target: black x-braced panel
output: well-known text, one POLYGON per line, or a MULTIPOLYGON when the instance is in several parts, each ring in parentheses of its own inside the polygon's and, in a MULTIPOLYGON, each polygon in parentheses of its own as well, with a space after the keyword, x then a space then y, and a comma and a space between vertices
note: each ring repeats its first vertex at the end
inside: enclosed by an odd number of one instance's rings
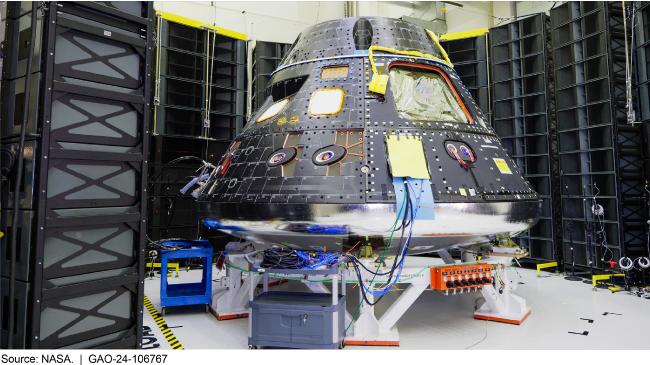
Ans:
POLYGON ((143 80, 142 74, 144 67, 143 47, 127 43, 115 41, 113 35, 104 37, 74 29, 58 26, 56 33, 54 66, 55 80, 70 82, 67 78, 71 78, 83 80, 136 90, 138 94, 142 94, 143 80))
POLYGON ((139 202, 137 188, 140 179, 139 164, 119 161, 69 160, 51 159, 48 170, 47 201, 47 209, 92 208, 99 207, 132 206, 139 202))
POLYGON ((137 306, 137 295, 132 284, 111 287, 103 289, 86 291, 81 294, 77 294, 50 299, 43 300, 40 313, 39 348, 57 348, 81 342, 105 335, 129 329, 133 323, 133 317, 134 310, 137 306))
POLYGON ((112 276, 127 274, 136 261, 135 253, 139 238, 137 223, 113 223, 111 224, 65 227, 47 228, 45 233, 43 263, 43 276, 46 281, 51 281, 43 285, 49 287, 70 284, 64 280, 55 280, 59 278, 124 268, 124 272, 117 273, 112 276))
POLYGON ((67 142, 133 147, 140 144, 141 138, 140 132, 143 115, 143 105, 107 99, 69 93, 55 92, 52 105, 51 126, 51 131, 50 135, 52 147, 56 147, 56 143, 67 142))

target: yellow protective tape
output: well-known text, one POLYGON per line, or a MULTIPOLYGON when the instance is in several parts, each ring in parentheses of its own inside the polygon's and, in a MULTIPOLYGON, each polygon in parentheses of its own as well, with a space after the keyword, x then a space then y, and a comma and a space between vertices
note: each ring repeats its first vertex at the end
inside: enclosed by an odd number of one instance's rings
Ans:
POLYGON ((461 32, 453 33, 442 35, 440 36, 439 40, 442 41, 447 41, 459 39, 475 37, 489 33, 489 29, 487 28, 482 28, 478 29, 461 32))
POLYGON ((408 177, 420 179, 430 179, 430 175, 428 170, 422 142, 421 139, 411 136, 408 139, 407 136, 403 136, 387 135, 386 140, 392 175, 395 177, 408 177))
POLYGON ((174 350, 180 350, 184 349, 178 340, 172 332, 168 327, 164 320, 159 314, 155 308, 148 299, 146 295, 144 295, 144 305, 151 315, 156 323, 158 327, 161 331, 163 335, 174 350))
POLYGON ((184 17, 174 14, 157 10, 157 16, 160 16, 164 19, 185 25, 197 28, 208 28, 208 30, 213 31, 216 29, 217 34, 221 34, 229 37, 243 40, 247 40, 247 36, 245 34, 219 27, 216 27, 212 25, 188 18, 184 17))
POLYGON ((512 174, 512 172, 504 159, 494 158, 493 159, 497 167, 502 174, 512 174))
POLYGON ((449 65, 449 66, 453 68, 454 67, 449 58, 446 52, 442 46, 440 45, 438 37, 432 31, 428 30, 427 31, 432 38, 439 49, 441 53, 449 65))

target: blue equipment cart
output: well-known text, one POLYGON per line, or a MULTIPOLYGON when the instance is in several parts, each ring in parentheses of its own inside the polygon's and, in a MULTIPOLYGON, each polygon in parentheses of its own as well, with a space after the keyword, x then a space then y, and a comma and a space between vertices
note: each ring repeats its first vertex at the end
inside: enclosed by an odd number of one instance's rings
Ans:
POLYGON ((161 249, 161 288, 160 292, 161 304, 162 309, 161 313, 164 317, 166 307, 204 304, 206 313, 208 312, 211 299, 212 285, 212 266, 213 249, 210 243, 206 240, 173 240, 162 243, 163 246, 171 246, 170 249, 161 249), (167 276, 168 259, 181 259, 183 258, 202 258, 203 273, 201 282, 177 284, 169 284, 167 276))

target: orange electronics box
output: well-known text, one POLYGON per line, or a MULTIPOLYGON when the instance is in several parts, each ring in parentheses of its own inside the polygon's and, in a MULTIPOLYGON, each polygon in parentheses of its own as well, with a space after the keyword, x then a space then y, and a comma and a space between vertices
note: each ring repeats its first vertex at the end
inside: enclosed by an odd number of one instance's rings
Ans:
POLYGON ((492 275, 491 265, 487 263, 480 263, 482 264, 459 265, 436 267, 430 269, 431 275, 431 289, 440 290, 475 287, 491 284, 492 280, 492 275))

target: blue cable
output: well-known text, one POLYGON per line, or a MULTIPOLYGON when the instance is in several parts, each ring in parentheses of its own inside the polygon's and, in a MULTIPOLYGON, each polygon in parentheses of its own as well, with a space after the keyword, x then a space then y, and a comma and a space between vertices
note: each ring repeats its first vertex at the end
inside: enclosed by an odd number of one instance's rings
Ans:
MULTIPOLYGON (((422 192, 422 179, 417 179, 420 184, 420 194, 418 194, 416 201, 416 206, 411 218, 412 223, 409 232, 404 248, 402 252, 402 258, 398 268, 399 270, 397 275, 392 283, 387 288, 382 291, 371 291, 362 281, 362 285, 366 292, 376 297, 380 297, 384 295, 389 292, 391 288, 400 278, 403 267, 405 254, 412 236, 412 231, 417 213, 422 192)), ((411 189, 415 194, 415 191, 409 182, 407 184, 411 189)), ((408 210, 407 212, 404 214, 408 214, 408 210)))
POLYGON ((342 253, 331 253, 319 252, 312 256, 307 253, 303 251, 296 250, 295 253, 298 258, 298 262, 295 266, 296 268, 307 269, 314 269, 320 267, 324 265, 330 265, 336 262, 342 253))

